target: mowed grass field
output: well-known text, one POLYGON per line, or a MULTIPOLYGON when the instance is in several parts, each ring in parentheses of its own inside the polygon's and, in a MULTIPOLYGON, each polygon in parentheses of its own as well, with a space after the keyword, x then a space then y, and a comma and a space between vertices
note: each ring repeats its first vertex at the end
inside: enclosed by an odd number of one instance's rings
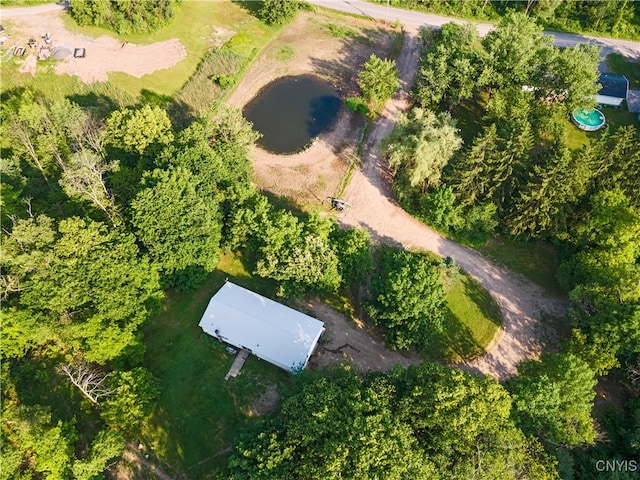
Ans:
POLYGON ((490 240, 484 245, 479 247, 479 251, 492 260, 507 267, 521 274, 531 281, 541 286, 554 295, 561 296, 565 294, 556 277, 556 273, 559 263, 559 255, 551 244, 541 241, 524 242, 502 237, 497 237, 490 240))

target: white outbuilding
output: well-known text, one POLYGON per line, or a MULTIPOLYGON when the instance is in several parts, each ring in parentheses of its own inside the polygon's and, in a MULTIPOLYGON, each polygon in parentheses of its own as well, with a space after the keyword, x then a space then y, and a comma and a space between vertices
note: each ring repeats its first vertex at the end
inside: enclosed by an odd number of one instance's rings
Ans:
POLYGON ((238 348, 243 349, 262 359, 290 372, 295 372, 304 368, 313 353, 320 338, 325 329, 323 322, 230 282, 226 282, 223 286, 211 299, 199 325, 206 333, 238 348))

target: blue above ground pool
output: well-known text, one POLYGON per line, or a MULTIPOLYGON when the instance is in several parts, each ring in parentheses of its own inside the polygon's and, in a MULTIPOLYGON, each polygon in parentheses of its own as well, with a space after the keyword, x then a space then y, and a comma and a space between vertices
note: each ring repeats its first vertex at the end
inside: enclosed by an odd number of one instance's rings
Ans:
POLYGON ((579 128, 586 131, 596 131, 606 124, 606 120, 604 114, 600 111, 596 109, 577 109, 572 112, 571 117, 574 124, 579 128))

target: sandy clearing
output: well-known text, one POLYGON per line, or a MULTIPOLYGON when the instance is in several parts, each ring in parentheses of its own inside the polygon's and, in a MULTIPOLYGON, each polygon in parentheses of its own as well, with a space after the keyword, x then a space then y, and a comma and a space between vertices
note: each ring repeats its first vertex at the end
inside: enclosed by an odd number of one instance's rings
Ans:
MULTIPOLYGON (((39 44, 31 51, 20 71, 35 74, 34 62, 36 53, 44 43, 41 37, 46 33, 50 34, 52 41, 52 47, 66 47, 72 52, 77 48, 86 48, 86 58, 75 58, 71 56, 55 65, 55 73, 77 75, 84 83, 91 83, 107 81, 109 72, 123 72, 138 78, 156 71, 172 67, 186 57, 186 50, 178 39, 172 39, 147 45, 125 44, 113 37, 106 35, 97 38, 70 32, 64 27, 63 16, 67 14, 62 10, 33 10, 37 13, 17 16, 11 16, 11 40, 6 44, 10 49, 12 45, 26 45, 28 38, 35 38, 39 44)), ((3 11, 3 17, 8 16, 3 11)))

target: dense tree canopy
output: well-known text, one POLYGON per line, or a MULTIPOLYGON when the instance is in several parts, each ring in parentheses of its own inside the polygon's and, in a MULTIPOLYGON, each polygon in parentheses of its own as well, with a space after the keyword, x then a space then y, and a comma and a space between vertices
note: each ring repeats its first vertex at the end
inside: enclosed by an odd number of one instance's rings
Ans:
POLYGON ((571 355, 544 353, 539 361, 528 361, 519 366, 519 375, 507 385, 513 397, 513 414, 518 424, 526 434, 534 434, 555 444, 562 444, 570 447, 593 443, 596 433, 591 415, 595 393, 593 389, 596 383, 593 372, 584 361, 571 355))
POLYGON ((332 225, 318 218, 316 222, 310 222, 306 225, 287 212, 274 212, 268 220, 261 235, 260 258, 257 262, 256 274, 282 281, 281 294, 290 297, 297 297, 308 291, 335 291, 342 281, 338 268, 338 258, 331 247, 328 235, 332 225))
POLYGON ((417 98, 423 106, 436 106, 443 102, 449 109, 464 100, 471 97, 477 87, 481 87, 488 80, 483 77, 484 67, 483 57, 485 54, 476 28, 470 24, 464 26, 452 23, 444 24, 442 29, 433 31, 427 29, 423 33, 424 41, 428 49, 422 58, 418 78, 417 98))
MULTIPOLYGON (((103 363, 118 356, 126 347, 136 342, 135 332, 140 324, 154 311, 161 296, 157 272, 147 259, 140 256, 133 235, 112 229, 100 223, 74 218, 63 220, 56 226, 50 218, 41 216, 18 221, 9 236, 3 243, 6 283, 12 286, 10 293, 19 294, 16 304, 37 316, 44 315, 49 329, 48 337, 37 341, 55 341, 62 350, 80 350, 87 360, 103 363)), ((31 338, 32 330, 25 325, 23 332, 20 324, 22 316, 16 312, 15 316, 10 314, 5 321, 17 332, 24 349, 36 339, 31 338)))
POLYGON ((179 0, 148 0, 143 2, 112 0, 74 0, 70 6, 69 13, 79 25, 95 25, 110 28, 121 34, 140 33, 149 33, 167 24, 175 15, 179 0))
MULTIPOLYGON (((572 0, 390 0, 390 5, 416 10, 422 10, 443 15, 478 20, 496 20, 506 14, 517 11, 542 21, 549 30, 579 33, 587 32, 600 34, 600 36, 635 39, 640 38, 640 9, 637 2, 629 0, 612 1, 572 0)), ((372 0, 385 5, 387 0, 372 0)))
POLYGON ((175 275, 188 275, 191 269, 200 269, 205 272, 211 272, 217 264, 221 233, 221 225, 217 204, 214 199, 200 197, 195 190, 198 180, 189 170, 179 167, 169 170, 156 170, 142 180, 146 187, 137 194, 131 205, 131 220, 138 238, 148 250, 151 258, 159 267, 162 273, 168 277, 175 275))
POLYGON ((171 123, 166 111, 157 106, 145 105, 140 108, 127 108, 113 112, 107 120, 107 138, 110 144, 129 153, 143 154, 149 150, 157 151, 159 147, 169 144, 173 139, 173 133, 171 123))
POLYGON ((300 392, 286 400, 277 416, 241 437, 229 463, 233 478, 318 478, 389 479, 414 478, 437 479, 474 478, 487 480, 536 479, 556 479, 552 461, 543 453, 535 440, 526 438, 514 425, 510 417, 510 402, 508 393, 493 380, 474 377, 462 372, 430 364, 404 369, 398 368, 385 375, 376 374, 361 378, 348 371, 335 372, 327 378, 320 378, 304 386, 300 392))
POLYGON ((381 266, 382 272, 374 277, 371 287, 373 298, 367 310, 374 322, 385 327, 390 347, 396 349, 408 348, 414 346, 424 349, 428 346, 434 334, 441 331, 445 310, 445 293, 440 281, 440 274, 436 267, 420 255, 401 251, 384 251, 381 266))

